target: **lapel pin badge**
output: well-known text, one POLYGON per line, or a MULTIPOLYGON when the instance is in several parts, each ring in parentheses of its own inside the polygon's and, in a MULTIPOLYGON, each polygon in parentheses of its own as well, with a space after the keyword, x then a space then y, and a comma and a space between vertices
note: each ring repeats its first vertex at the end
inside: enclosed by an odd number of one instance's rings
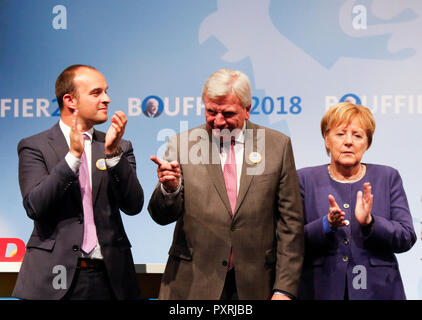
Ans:
POLYGON ((97 160, 96 163, 96 167, 100 170, 105 170, 107 169, 105 159, 103 158, 101 158, 97 160))
POLYGON ((251 152, 248 157, 251 162, 255 164, 259 163, 262 159, 262 157, 260 153, 256 152, 251 152))

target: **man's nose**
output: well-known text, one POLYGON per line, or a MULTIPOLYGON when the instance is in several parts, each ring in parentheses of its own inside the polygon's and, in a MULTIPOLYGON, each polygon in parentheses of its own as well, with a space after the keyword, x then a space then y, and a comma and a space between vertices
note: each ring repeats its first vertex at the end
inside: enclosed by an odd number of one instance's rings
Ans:
POLYGON ((111 100, 107 93, 104 93, 102 101, 105 103, 107 103, 107 104, 111 102, 111 100))
POLYGON ((226 121, 225 120, 224 116, 220 113, 219 112, 216 116, 216 117, 214 121, 215 125, 219 126, 224 125, 226 121))

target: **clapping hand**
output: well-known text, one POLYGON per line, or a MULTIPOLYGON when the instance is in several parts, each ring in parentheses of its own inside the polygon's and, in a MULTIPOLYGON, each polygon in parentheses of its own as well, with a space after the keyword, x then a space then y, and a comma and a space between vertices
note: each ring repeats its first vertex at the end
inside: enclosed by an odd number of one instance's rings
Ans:
POLYGON ((342 211, 336 202, 334 197, 330 194, 328 197, 330 205, 328 217, 328 221, 330 225, 330 227, 335 229, 336 228, 346 226, 347 224, 345 221, 345 215, 346 215, 344 211, 342 211))
POLYGON ((125 127, 128 121, 126 115, 121 111, 117 111, 112 117, 112 122, 106 134, 105 143, 105 154, 113 154, 118 151, 120 142, 123 135, 125 131, 125 127))
POLYGON ((80 159, 84 151, 84 139, 82 133, 82 125, 78 123, 78 112, 80 112, 76 109, 73 113, 71 130, 70 133, 70 153, 71 153, 76 157, 80 159))
POLYGON ((371 212, 372 208, 373 200, 372 188, 369 182, 365 182, 363 186, 364 188, 364 192, 358 190, 357 196, 355 212, 355 216, 357 220, 361 226, 365 226, 369 224, 372 219, 371 212))

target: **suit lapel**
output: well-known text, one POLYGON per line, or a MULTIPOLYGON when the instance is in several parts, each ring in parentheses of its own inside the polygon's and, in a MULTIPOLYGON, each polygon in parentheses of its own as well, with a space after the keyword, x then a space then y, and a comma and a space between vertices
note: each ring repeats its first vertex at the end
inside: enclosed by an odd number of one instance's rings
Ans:
POLYGON ((259 146, 266 146, 263 140, 266 136, 257 136, 257 127, 248 120, 246 123, 244 152, 243 153, 243 160, 241 177, 234 215, 231 212, 231 208, 225 185, 223 173, 220 160, 217 164, 212 164, 212 154, 219 154, 219 146, 217 141, 212 138, 212 133, 209 133, 209 164, 206 166, 211 180, 215 188, 226 208, 230 217, 235 216, 245 197, 251 185, 254 175, 248 171, 256 167, 256 164, 250 162, 247 158, 251 152, 259 152, 263 158, 262 161, 265 161, 265 147, 264 150, 257 150, 259 146))
POLYGON ((215 139, 213 139, 212 133, 208 131, 208 142, 209 148, 208 159, 203 159, 203 161, 208 161, 208 164, 206 166, 209 176, 210 180, 213 184, 216 190, 225 206, 230 217, 232 216, 231 211, 230 203, 228 197, 225 185, 219 154, 219 145, 215 139), (219 163, 214 163, 217 162, 217 158, 219 163), (213 162, 213 157, 215 158, 213 162))
MULTIPOLYGON (((69 151, 69 146, 63 133, 60 127, 59 122, 54 126, 52 128, 48 136, 48 142, 51 148, 55 154, 57 158, 54 164, 55 165, 64 159, 69 151)), ((82 199, 79 184, 75 184, 75 187, 71 188, 71 191, 74 197, 80 201, 75 202, 80 205, 82 211, 82 199)))
POLYGON ((65 157, 69 150, 69 147, 59 125, 58 121, 57 124, 51 128, 48 137, 48 142, 52 149, 56 155, 57 159, 57 163, 61 161, 65 157))
POLYGON ((246 195, 254 176, 248 173, 247 167, 248 165, 247 157, 248 157, 251 150, 256 151, 257 141, 257 137, 255 128, 252 123, 247 120, 245 133, 243 158, 242 170, 239 188, 238 195, 236 203, 235 216, 237 212, 246 195), (251 147, 251 141, 253 141, 253 145, 251 147))
POLYGON ((93 139, 91 149, 91 160, 92 182, 92 191, 93 207, 95 205, 100 187, 103 178, 106 173, 106 170, 102 170, 98 169, 97 164, 97 160, 105 158, 104 147, 104 135, 95 130, 94 129, 93 139))
POLYGON ((214 164, 212 162, 212 158, 213 152, 219 154, 219 145, 212 137, 212 133, 209 133, 209 163, 211 164, 206 165, 210 179, 226 208, 230 217, 235 216, 245 197, 251 185, 254 175, 250 174, 249 170, 255 168, 256 164, 250 162, 247 158, 252 151, 261 153, 262 161, 265 161, 265 147, 264 150, 257 150, 259 146, 266 146, 263 140, 266 136, 257 136, 257 127, 249 121, 246 122, 245 140, 241 178, 234 215, 232 216, 230 204, 225 185, 221 162, 214 164))

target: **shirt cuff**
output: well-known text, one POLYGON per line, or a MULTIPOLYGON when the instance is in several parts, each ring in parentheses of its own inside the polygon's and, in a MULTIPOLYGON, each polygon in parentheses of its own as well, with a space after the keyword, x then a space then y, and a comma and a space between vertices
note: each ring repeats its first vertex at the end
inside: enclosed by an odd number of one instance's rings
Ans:
POLYGON ((288 297, 293 300, 296 298, 292 295, 286 292, 281 290, 275 289, 274 292, 274 294, 277 294, 284 295, 288 297))
POLYGON ((114 157, 109 159, 105 159, 106 164, 107 168, 111 168, 118 164, 122 156, 120 155, 114 157))
POLYGON ((78 171, 81 164, 81 159, 78 158, 73 155, 72 153, 68 152, 66 156, 65 155, 65 160, 72 171, 73 171, 76 175, 78 171))
POLYGON ((175 198, 179 193, 181 188, 181 180, 180 178, 179 184, 177 188, 174 192, 167 192, 164 188, 162 182, 161 185, 160 184, 162 193, 166 198, 171 199, 175 198))

